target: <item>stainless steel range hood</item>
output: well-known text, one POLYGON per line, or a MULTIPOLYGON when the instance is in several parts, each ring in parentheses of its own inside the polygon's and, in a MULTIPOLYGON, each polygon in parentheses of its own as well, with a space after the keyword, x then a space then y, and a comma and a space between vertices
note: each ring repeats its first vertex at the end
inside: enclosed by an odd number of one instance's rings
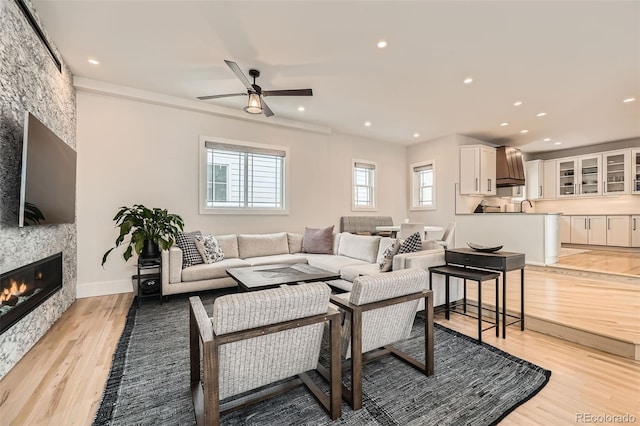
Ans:
POLYGON ((525 185, 524 168, 521 151, 515 148, 506 146, 497 147, 496 166, 496 187, 508 187, 525 185))

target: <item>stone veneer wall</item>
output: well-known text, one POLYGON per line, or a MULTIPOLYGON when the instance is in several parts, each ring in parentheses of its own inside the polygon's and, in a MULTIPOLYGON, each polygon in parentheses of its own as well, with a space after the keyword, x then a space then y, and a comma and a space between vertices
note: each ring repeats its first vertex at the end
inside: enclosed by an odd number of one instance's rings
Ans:
POLYGON ((76 144, 76 115, 75 94, 70 71, 63 63, 62 74, 58 71, 48 52, 31 27, 14 1, 0 0, 0 274, 59 252, 63 252, 63 288, 45 302, 0 336, 0 379, 4 376, 46 332, 62 314, 75 301, 77 276, 77 245, 76 224, 48 225, 18 228, 18 220, 24 111, 30 111, 75 150, 76 144))

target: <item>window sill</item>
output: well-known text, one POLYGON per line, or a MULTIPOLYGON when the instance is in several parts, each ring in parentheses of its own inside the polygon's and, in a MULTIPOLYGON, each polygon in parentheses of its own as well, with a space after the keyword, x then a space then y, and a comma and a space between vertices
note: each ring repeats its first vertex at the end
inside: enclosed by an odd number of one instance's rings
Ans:
POLYGON ((289 209, 282 210, 270 209, 244 209, 222 208, 206 208, 200 207, 199 212, 200 214, 209 215, 231 215, 235 216, 242 215, 289 215, 289 209))

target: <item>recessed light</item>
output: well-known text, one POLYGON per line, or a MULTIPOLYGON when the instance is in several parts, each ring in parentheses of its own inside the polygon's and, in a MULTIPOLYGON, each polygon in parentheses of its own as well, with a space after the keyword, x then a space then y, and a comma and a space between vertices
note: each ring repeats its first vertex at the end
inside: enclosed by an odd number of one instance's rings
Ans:
POLYGON ((421 135, 418 133, 414 133, 413 136, 415 138, 417 138, 421 135))
POLYGON ((516 106, 520 106, 524 103, 521 101, 517 101, 512 105, 516 106))
POLYGON ((385 48, 387 46, 387 42, 383 40, 382 40, 377 43, 377 47, 383 49, 381 48, 385 48))
POLYGON ((563 143, 561 141, 557 141, 553 144, 555 145, 559 145, 563 143))
POLYGON ((466 77, 463 81, 464 84, 471 84, 473 82, 473 78, 471 77, 466 77))
POLYGON ((507 122, 504 122, 500 123, 500 126, 507 126, 511 123, 507 122))
POLYGON ((625 103, 630 103, 635 101, 637 99, 634 97, 629 97, 631 98, 627 98, 622 101, 625 103))
POLYGON ((551 138, 544 138, 543 140, 544 142, 548 142, 551 141, 551 138))
POLYGON ((372 123, 369 121, 367 121, 363 124, 367 127, 371 126, 372 123))
POLYGON ((302 112, 306 111, 305 110, 304 106, 299 106, 298 109, 298 111, 302 112))
POLYGON ((529 131, 525 129, 520 131, 521 134, 525 134, 529 132, 529 131))
POLYGON ((535 115, 538 117, 543 117, 547 115, 547 113, 545 112, 541 112, 535 115))
POLYGON ((88 62, 93 65, 99 65, 100 62, 98 60, 94 59, 88 59, 88 62))

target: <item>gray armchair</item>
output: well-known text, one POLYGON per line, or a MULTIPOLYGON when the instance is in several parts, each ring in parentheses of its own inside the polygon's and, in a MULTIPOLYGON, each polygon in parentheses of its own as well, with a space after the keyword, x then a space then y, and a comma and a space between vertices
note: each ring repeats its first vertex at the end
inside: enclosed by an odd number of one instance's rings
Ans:
POLYGON ((302 385, 307 387, 333 420, 341 416, 340 357, 340 313, 329 307, 330 288, 324 283, 309 283, 255 292, 234 294, 219 297, 214 301, 213 316, 209 318, 199 297, 190 297, 190 361, 192 397, 198 425, 219 425, 221 414, 268 398, 302 385), (305 373, 317 368, 324 328, 328 320, 330 331, 330 392, 328 397, 305 373), (293 376, 297 377, 269 388, 260 390, 255 396, 247 395, 234 399, 230 398, 238 395, 293 376), (201 363, 203 372, 201 381, 201 363))
MULTIPOLYGON (((432 292, 425 289, 428 277, 427 271, 413 269, 404 270, 359 277, 354 280, 352 292, 332 296, 330 301, 345 312, 345 318, 342 328, 342 356, 346 359, 342 366, 351 369, 351 389, 343 387, 343 396, 355 411, 362 407, 362 366, 365 353, 367 362, 388 354, 392 355, 428 376, 432 375, 434 370, 433 335, 433 303, 432 292), (411 331, 420 299, 424 299, 425 307, 424 313, 425 321, 425 363, 423 363, 391 345, 407 339, 411 331)), ((319 368, 319 371, 328 378, 328 371, 319 368)))

